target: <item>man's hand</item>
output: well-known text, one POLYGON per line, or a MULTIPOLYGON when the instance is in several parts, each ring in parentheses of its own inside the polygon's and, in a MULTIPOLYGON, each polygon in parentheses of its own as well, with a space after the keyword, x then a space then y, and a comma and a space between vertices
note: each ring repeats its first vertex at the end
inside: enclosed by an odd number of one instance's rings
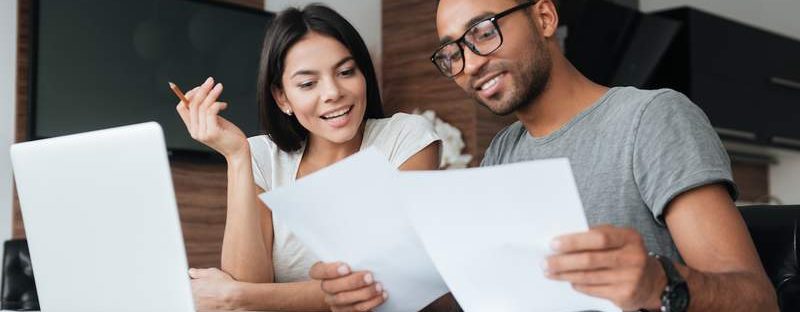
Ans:
POLYGON ((318 262, 311 267, 309 274, 312 279, 321 280, 321 288, 326 295, 325 302, 331 307, 331 311, 336 312, 365 311, 370 311, 383 303, 388 297, 381 284, 375 281, 372 273, 364 271, 356 272, 352 272, 348 265, 339 262, 331 263, 318 262))
POLYGON ((636 230, 601 225, 586 232, 562 236, 553 240, 552 247, 556 253, 548 258, 544 264, 546 276, 551 279, 570 282, 574 289, 591 296, 608 299, 624 310, 655 309, 660 308, 660 295, 667 283, 666 275, 657 259, 649 256, 640 234, 636 230))

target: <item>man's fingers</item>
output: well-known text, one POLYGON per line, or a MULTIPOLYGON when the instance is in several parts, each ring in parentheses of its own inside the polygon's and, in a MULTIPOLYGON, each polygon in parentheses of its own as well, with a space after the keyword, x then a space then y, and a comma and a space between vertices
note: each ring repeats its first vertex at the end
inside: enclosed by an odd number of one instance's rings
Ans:
POLYGON ((600 269, 598 270, 576 271, 557 273, 550 275, 550 278, 556 280, 569 282, 569 283, 578 285, 599 286, 613 284, 620 282, 627 277, 625 275, 621 274, 619 270, 600 269))
POLYGON ((309 276, 313 279, 320 280, 324 280, 338 278, 350 274, 351 270, 347 264, 340 262, 316 262, 311 268, 309 272, 309 276))
POLYGON ((581 252, 580 253, 560 254, 554 255, 547 258, 545 264, 546 272, 550 274, 557 274, 576 271, 589 271, 603 269, 613 268, 625 265, 622 253, 616 250, 611 251, 581 252))
POLYGON ((567 253, 587 251, 606 250, 620 248, 625 245, 628 232, 627 230, 613 227, 597 227, 586 232, 570 234, 559 237, 553 240, 551 244, 554 251, 561 253, 567 253))
POLYGON ((607 299, 611 298, 614 294, 613 285, 589 285, 573 284, 573 289, 590 296, 607 299))
POLYGON ((374 281, 372 273, 371 272, 360 272, 356 272, 346 276, 334 279, 322 280, 321 287, 323 291, 329 294, 334 294, 346 291, 356 290, 366 286, 373 285, 374 281))

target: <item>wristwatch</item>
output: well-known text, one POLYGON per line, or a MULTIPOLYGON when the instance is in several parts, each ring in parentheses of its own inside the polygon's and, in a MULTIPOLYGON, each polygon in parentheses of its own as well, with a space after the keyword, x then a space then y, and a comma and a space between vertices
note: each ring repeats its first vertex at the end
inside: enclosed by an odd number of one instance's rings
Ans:
POLYGON ((661 295, 661 312, 685 312, 688 308, 690 300, 690 296, 687 283, 675 267, 673 263, 670 259, 654 253, 650 253, 650 255, 658 260, 661 264, 667 278, 667 284, 661 295))

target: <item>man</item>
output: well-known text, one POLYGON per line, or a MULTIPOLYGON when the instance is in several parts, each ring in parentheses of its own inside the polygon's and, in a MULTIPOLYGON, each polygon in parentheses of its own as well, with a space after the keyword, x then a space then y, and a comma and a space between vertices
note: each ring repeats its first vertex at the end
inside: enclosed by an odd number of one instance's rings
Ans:
MULTIPOLYGON (((645 91, 632 88, 609 88, 593 83, 576 70, 563 55, 555 37, 559 17, 554 0, 523 1, 507 0, 440 0, 437 11, 437 30, 442 43, 431 59, 442 73, 451 79, 482 105, 498 115, 515 114, 520 120, 496 135, 481 165, 488 166, 543 158, 566 157, 570 159, 591 230, 558 237, 551 243, 555 253, 543 265, 543 274, 552 279, 568 282, 577 290, 588 295, 609 299, 623 310, 700 311, 778 311, 777 300, 740 215, 733 202, 736 193, 726 153, 703 112, 684 96, 672 90, 645 91)), ((317 264, 311 271, 312 278, 321 279, 332 303, 355 303, 341 305, 342 311, 371 308, 382 301, 367 291, 360 272, 351 274, 343 264, 317 264)))

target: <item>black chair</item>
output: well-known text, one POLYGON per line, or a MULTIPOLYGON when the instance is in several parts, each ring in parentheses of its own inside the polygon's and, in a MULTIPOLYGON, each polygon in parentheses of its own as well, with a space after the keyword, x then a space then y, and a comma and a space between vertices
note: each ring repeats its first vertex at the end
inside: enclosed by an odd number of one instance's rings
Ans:
POLYGON ((800 311, 800 280, 798 276, 800 253, 798 249, 798 225, 800 218, 800 205, 796 206, 744 206, 739 208, 747 225, 764 267, 776 291, 781 311, 785 312, 792 311, 800 311))
POLYGON ((5 310, 26 311, 35 310, 39 310, 38 298, 34 281, 33 270, 26 240, 10 240, 4 243, 4 250, 1 293, 0 309, 5 310))

